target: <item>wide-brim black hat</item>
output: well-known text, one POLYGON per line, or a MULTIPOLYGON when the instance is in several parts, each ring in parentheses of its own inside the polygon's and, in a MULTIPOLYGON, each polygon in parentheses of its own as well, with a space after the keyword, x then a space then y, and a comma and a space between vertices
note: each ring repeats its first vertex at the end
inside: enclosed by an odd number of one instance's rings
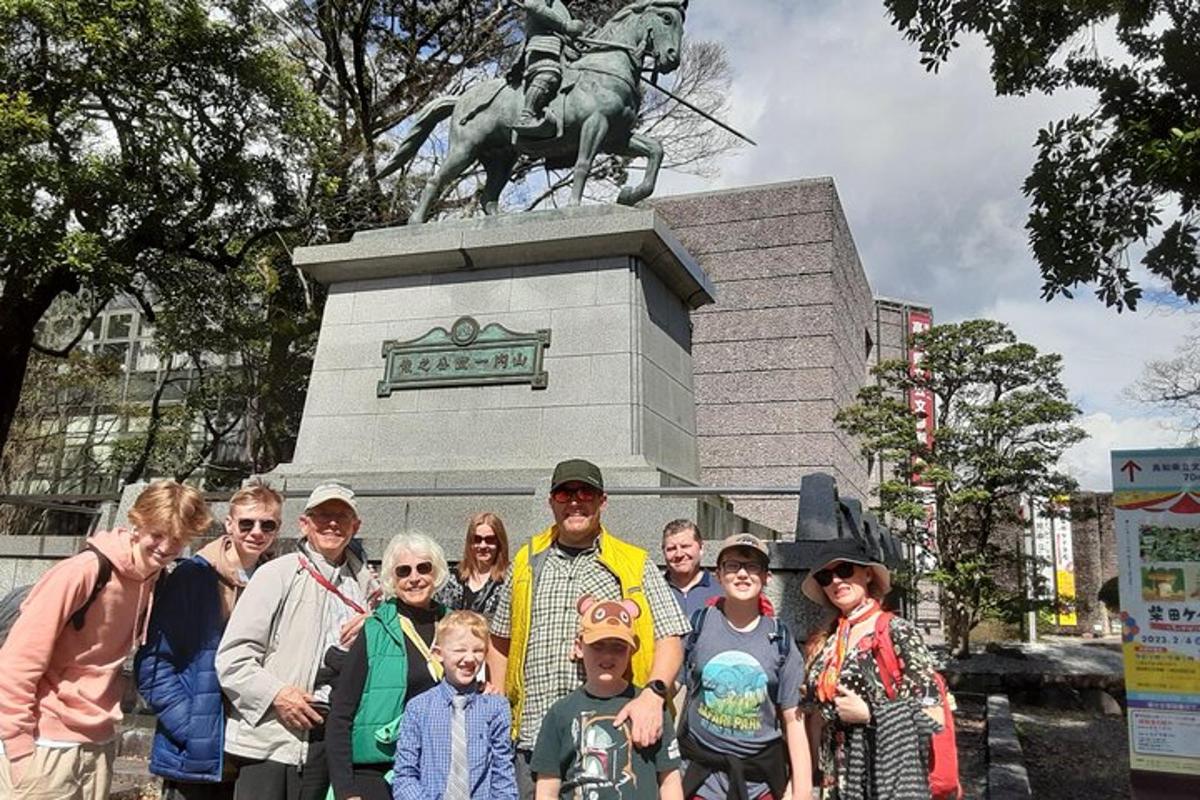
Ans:
POLYGON ((880 596, 884 596, 890 591, 891 583, 890 572, 879 557, 872 555, 864 543, 855 538, 840 538, 826 543, 818 550, 814 566, 802 582, 801 589, 804 595, 817 604, 831 606, 832 604, 815 578, 816 573, 838 562, 847 562, 867 567, 873 574, 873 582, 880 596))

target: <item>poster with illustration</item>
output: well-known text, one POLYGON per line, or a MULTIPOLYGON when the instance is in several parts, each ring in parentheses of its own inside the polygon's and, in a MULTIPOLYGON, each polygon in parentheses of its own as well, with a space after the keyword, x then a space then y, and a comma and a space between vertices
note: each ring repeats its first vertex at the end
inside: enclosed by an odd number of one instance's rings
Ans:
POLYGON ((1141 450, 1112 452, 1114 527, 1117 549, 1132 769, 1200 775, 1200 449, 1141 450))

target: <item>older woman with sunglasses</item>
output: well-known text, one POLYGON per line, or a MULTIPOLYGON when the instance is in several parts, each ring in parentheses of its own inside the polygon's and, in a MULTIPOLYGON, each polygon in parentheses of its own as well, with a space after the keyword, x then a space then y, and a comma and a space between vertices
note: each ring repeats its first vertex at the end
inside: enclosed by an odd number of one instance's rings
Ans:
POLYGON ((801 584, 802 591, 811 601, 837 612, 829 627, 811 636, 805 649, 808 658, 806 694, 814 712, 809 714, 809 739, 817 743, 814 775, 819 791, 816 796, 825 800, 851 800, 868 797, 901 800, 930 797, 927 775, 928 738, 937 730, 936 715, 939 699, 933 660, 917 629, 905 619, 887 614, 880 604, 892 586, 888 568, 856 539, 840 539, 828 543, 817 553, 816 566, 801 584), (883 674, 879 637, 888 635, 899 665, 899 675, 883 674), (877 742, 888 742, 886 747, 876 749, 877 742))
POLYGON ((380 576, 386 600, 377 608, 350 649, 333 692, 325 742, 334 797, 391 800, 391 790, 384 777, 392 765, 400 718, 407 700, 439 683, 443 669, 432 653, 436 623, 447 611, 433 597, 448 579, 448 568, 442 547, 424 534, 410 533, 394 536, 384 552, 380 576))
POLYGON ((495 513, 484 512, 473 515, 468 521, 467 534, 462 559, 436 598, 451 610, 468 610, 477 612, 489 619, 493 616, 500 600, 505 583, 504 578, 509 562, 508 538, 503 521, 495 513))

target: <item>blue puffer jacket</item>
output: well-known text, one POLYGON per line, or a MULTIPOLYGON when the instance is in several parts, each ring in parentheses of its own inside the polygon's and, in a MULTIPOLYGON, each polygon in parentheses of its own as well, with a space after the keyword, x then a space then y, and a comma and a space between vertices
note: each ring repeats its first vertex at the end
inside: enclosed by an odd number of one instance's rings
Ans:
POLYGON ((226 624, 221 610, 217 571, 204 557, 197 555, 179 564, 161 585, 156 597, 145 645, 137 653, 135 664, 139 692, 158 716, 149 772, 174 780, 217 783, 222 777, 225 722, 222 695, 214 665, 215 655, 226 624))

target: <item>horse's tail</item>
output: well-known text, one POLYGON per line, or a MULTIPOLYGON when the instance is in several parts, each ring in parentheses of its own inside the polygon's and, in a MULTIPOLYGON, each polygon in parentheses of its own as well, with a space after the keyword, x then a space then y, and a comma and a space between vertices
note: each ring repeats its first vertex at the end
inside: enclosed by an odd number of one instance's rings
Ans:
POLYGON ((377 178, 382 179, 403 167, 414 158, 422 145, 429 137, 437 125, 452 114, 459 97, 446 95, 437 98, 429 103, 418 113, 410 130, 400 143, 390 163, 377 174, 377 178))

